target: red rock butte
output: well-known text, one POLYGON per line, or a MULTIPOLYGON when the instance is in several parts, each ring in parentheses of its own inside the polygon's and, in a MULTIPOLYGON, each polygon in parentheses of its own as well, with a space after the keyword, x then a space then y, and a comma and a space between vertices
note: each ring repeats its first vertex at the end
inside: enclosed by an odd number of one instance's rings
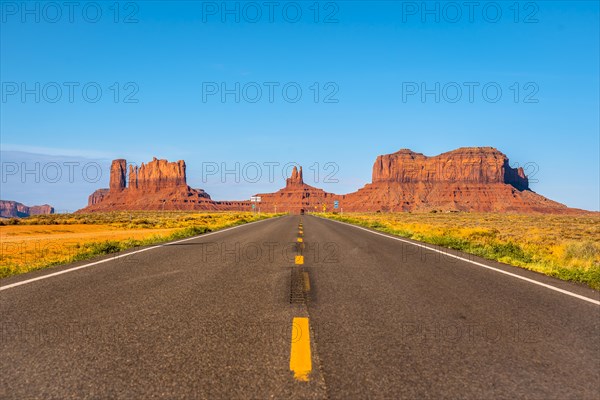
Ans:
POLYGON ((46 215, 54 213, 54 208, 48 204, 32 206, 27 206, 21 203, 14 201, 4 200, 0 200, 0 218, 16 218, 25 217, 33 215, 46 215))
POLYGON ((193 189, 187 185, 186 174, 186 166, 184 161, 170 162, 166 160, 154 158, 151 162, 137 166, 130 165, 127 172, 127 162, 123 159, 113 160, 110 171, 109 189, 98 189, 88 197, 88 207, 78 211, 84 212, 124 210, 245 210, 251 207, 248 202, 215 202, 203 189, 193 189))
POLYGON ((256 195, 261 197, 261 210, 267 212, 287 212, 298 213, 303 210, 308 211, 322 211, 323 206, 332 211, 334 199, 336 195, 314 187, 304 183, 303 178, 302 166, 299 170, 295 166, 292 171, 291 177, 286 180, 286 186, 275 193, 262 193, 256 195))
MULTIPOLYGON (((512 168, 506 155, 494 148, 486 147, 462 148, 431 157, 405 149, 392 154, 378 156, 373 166, 372 182, 355 192, 343 195, 333 194, 304 183, 302 168, 294 168, 284 187, 277 192, 255 194, 261 197, 260 210, 264 212, 336 211, 353 212, 454 211, 544 213, 578 213, 586 211, 570 208, 530 191, 528 179, 522 168, 512 168), (334 209, 335 200, 340 207, 334 209)), ((186 182, 186 167, 184 161, 170 162, 154 158, 152 162, 136 167, 127 165, 124 159, 113 160, 111 167, 109 188, 96 190, 89 198, 88 206, 80 211, 85 212, 119 210, 180 210, 251 211, 251 203, 247 201, 213 201, 203 189, 191 189, 186 182)))

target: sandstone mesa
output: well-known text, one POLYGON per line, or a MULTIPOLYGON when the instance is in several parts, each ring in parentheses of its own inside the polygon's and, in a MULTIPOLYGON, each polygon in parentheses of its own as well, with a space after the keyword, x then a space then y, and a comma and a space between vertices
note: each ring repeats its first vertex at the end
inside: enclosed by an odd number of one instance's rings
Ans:
POLYGON ((19 218, 26 217, 32 215, 37 215, 54 214, 54 208, 47 204, 34 206, 27 206, 21 203, 14 201, 4 200, 0 200, 0 218, 19 218))

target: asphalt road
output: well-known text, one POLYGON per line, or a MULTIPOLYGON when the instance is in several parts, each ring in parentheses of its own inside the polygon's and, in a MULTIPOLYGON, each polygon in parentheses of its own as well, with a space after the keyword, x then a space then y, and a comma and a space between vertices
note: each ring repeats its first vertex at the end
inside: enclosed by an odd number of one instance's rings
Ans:
POLYGON ((308 216, 286 216, 146 250, 93 265, 89 261, 0 280, 0 399, 70 398, 207 398, 240 399, 253 398, 348 398, 600 399, 600 294, 583 287, 455 252, 445 254, 344 224, 308 216), (492 269, 456 257, 484 264, 492 269))

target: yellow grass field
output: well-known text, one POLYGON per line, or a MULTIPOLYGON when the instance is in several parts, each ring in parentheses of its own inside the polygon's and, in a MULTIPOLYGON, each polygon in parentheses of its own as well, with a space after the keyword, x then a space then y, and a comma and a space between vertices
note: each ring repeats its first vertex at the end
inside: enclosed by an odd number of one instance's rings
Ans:
POLYGON ((397 235, 462 251, 489 259, 547 274, 561 279, 584 283, 595 289, 600 291, 600 214, 579 215, 581 216, 500 214, 488 213, 355 213, 342 215, 322 212, 321 216, 364 226, 397 235))
POLYGON ((1 245, 0 264, 0 278, 27 272, 46 267, 80 260, 103 254, 108 254, 135 247, 187 237, 232 226, 267 218, 275 214, 229 213, 157 212, 115 212, 113 213, 81 214, 64 214, 44 216, 37 216, 21 219, 4 220, 0 226, 0 241, 1 245))

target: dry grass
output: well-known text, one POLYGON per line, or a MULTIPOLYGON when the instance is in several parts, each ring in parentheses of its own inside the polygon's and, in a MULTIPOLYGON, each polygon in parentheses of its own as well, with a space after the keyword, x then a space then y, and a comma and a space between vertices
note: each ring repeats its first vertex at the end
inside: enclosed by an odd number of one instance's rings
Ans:
POLYGON ((499 214, 487 213, 373 213, 339 214, 323 213, 322 216, 361 225, 397 235, 462 251, 489 259, 532 270, 562 279, 584 283, 595 289, 600 290, 600 214, 580 216, 499 214))
POLYGON ((51 266, 62 264, 120 251, 130 248, 178 239, 275 216, 272 214, 256 214, 240 212, 223 213, 165 212, 115 212, 111 213, 77 214, 66 214, 43 216, 6 220, 0 224, 0 278, 51 266))

